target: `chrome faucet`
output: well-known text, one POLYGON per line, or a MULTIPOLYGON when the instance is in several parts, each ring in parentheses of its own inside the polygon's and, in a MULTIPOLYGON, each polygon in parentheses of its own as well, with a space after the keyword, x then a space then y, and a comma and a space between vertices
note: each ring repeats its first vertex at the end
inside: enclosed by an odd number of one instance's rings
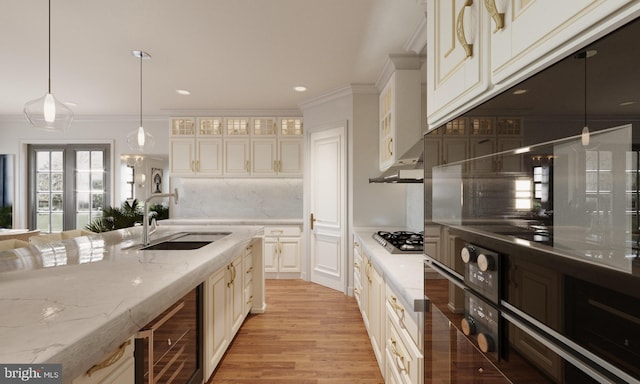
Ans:
POLYGON ((174 198, 174 203, 178 205, 178 191, 176 187, 173 193, 164 194, 160 193, 156 194, 152 194, 147 198, 144 201, 143 227, 142 240, 142 244, 145 246, 149 245, 150 241, 149 240, 149 203, 151 200, 159 198, 172 197, 174 198))

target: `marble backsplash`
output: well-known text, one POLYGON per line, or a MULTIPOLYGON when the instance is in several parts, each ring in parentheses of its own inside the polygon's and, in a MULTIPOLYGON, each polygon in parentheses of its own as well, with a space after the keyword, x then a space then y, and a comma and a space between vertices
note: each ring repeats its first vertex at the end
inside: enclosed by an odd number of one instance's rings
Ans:
POLYGON ((179 204, 172 206, 171 218, 180 219, 184 218, 229 219, 299 219, 303 217, 303 179, 229 179, 179 178, 171 178, 171 189, 177 188, 179 195, 179 204))

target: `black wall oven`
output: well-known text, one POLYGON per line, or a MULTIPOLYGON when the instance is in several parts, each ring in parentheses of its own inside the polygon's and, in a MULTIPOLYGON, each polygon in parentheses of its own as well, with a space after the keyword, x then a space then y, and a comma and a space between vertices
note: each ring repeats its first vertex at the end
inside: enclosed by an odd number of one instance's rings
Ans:
POLYGON ((640 84, 640 71, 629 71, 629 62, 640 67, 640 50, 615 49, 626 44, 639 48, 640 21, 635 20, 464 115, 425 134, 425 232, 441 231, 435 253, 426 254, 424 292, 430 303, 425 319, 425 382, 454 382, 461 379, 460 366, 470 367, 462 376, 471 381, 489 377, 496 382, 575 383, 640 383, 640 271, 638 259, 640 238, 640 110, 612 109, 605 101, 619 99, 631 83, 640 84), (589 115, 590 142, 585 143, 581 137, 585 114, 589 115), (495 148, 492 154, 473 158, 479 146, 495 148), (518 99, 512 91, 523 88, 537 97, 518 99), (577 88, 583 92, 588 81, 590 93, 574 104, 577 88), (460 149, 456 159, 448 159, 444 147, 460 149), (553 99, 566 104, 560 109, 548 102, 553 99), (438 148, 442 156, 427 155, 438 148), (590 110, 585 110, 584 99, 590 100, 590 110))

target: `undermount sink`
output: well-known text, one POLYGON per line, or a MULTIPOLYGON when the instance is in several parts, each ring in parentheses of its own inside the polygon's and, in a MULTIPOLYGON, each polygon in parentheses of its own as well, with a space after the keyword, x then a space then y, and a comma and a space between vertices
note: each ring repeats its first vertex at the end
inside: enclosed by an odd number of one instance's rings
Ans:
POLYGON ((181 233, 173 235, 168 238, 158 239, 160 240, 147 246, 143 246, 138 249, 143 250, 193 250, 198 249, 223 238, 231 234, 231 232, 190 232, 188 233, 181 233))
POLYGON ((213 242, 211 241, 166 241, 159 243, 141 248, 141 250, 191 250, 198 249, 213 242))

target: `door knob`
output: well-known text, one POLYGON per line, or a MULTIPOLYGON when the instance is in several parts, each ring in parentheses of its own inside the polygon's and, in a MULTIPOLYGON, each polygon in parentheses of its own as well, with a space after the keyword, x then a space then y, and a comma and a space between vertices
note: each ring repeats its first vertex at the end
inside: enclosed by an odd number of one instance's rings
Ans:
POLYGON ((313 213, 311 213, 310 216, 310 229, 313 230, 314 228, 314 224, 316 220, 313 213))

